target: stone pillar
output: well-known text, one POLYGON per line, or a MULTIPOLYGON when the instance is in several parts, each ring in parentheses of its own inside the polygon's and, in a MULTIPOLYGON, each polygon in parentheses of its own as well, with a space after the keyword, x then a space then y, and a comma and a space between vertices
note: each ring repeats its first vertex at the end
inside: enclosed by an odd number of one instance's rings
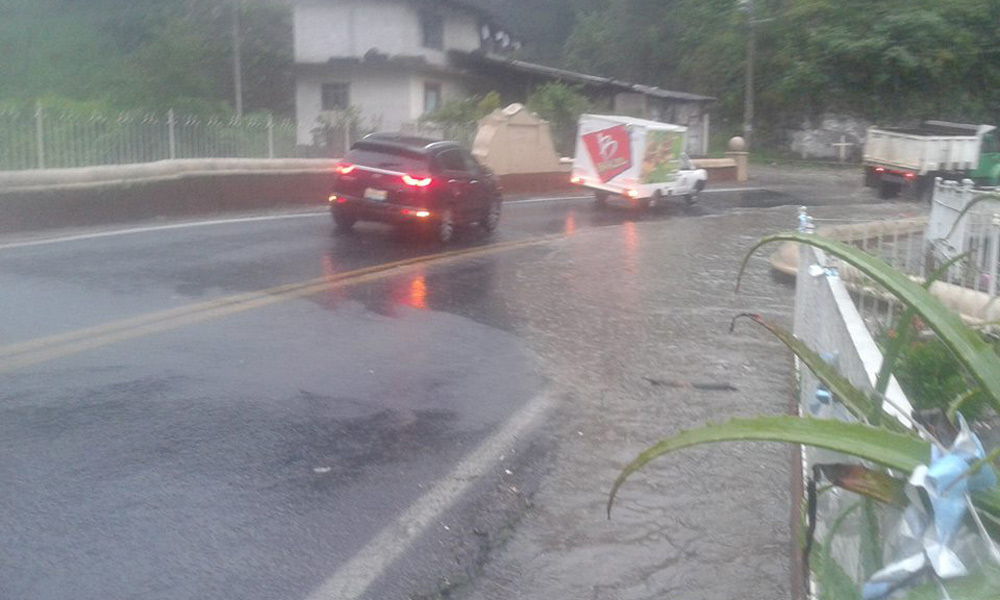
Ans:
POLYGON ((728 146, 729 150, 726 152, 726 156, 733 160, 736 164, 737 170, 737 181, 744 182, 748 180, 748 152, 745 151, 746 145, 742 137, 737 136, 732 138, 729 142, 728 146))

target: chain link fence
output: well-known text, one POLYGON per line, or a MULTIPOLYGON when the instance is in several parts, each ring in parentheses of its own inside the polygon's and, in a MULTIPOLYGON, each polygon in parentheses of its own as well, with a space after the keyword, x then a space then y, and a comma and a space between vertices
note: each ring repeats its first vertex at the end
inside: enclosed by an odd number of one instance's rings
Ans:
POLYGON ((292 158, 297 156, 294 121, 266 116, 223 119, 177 115, 171 110, 165 114, 145 113, 124 113, 116 115, 85 114, 63 110, 48 110, 38 106, 33 110, 8 108, 0 110, 0 171, 65 168, 142 163, 170 159, 207 158, 292 158))

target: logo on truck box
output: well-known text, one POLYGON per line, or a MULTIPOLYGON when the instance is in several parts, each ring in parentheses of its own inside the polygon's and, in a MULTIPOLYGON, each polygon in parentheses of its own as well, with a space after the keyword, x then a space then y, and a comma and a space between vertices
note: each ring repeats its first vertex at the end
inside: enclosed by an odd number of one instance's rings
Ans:
POLYGON ((583 139, 600 178, 602 182, 607 182, 628 169, 632 166, 631 151, 628 132, 625 125, 619 125, 584 135, 583 139))

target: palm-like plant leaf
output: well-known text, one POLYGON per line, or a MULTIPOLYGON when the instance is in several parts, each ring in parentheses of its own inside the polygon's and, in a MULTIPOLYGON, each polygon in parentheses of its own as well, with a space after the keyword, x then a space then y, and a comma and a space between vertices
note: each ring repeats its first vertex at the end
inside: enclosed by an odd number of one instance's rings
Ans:
POLYGON ((979 335, 966 326, 958 315, 947 308, 920 285, 890 266, 880 259, 861 250, 836 241, 813 235, 796 233, 786 233, 765 237, 753 246, 746 256, 741 266, 736 286, 738 291, 743 273, 750 258, 757 249, 769 243, 781 241, 795 242, 816 247, 850 264, 878 283, 916 313, 930 329, 934 331, 983 390, 994 409, 1000 411, 1000 358, 979 335))
POLYGON ((834 420, 806 419, 790 416, 771 416, 746 419, 735 419, 725 424, 713 425, 686 431, 664 439, 640 454, 624 468, 612 487, 607 506, 609 518, 617 491, 630 475, 651 461, 667 453, 684 448, 708 443, 731 441, 771 441, 804 444, 847 454, 907 473, 928 459, 930 444, 914 436, 855 423, 846 423, 834 420))

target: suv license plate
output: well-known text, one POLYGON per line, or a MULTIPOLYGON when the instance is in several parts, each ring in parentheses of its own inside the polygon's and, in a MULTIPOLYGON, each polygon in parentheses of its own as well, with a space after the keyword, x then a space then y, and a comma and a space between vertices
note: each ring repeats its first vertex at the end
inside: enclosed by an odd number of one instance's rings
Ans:
POLYGON ((373 201, 382 202, 386 200, 387 196, 387 191, 378 189, 367 188, 364 195, 365 199, 373 201))

